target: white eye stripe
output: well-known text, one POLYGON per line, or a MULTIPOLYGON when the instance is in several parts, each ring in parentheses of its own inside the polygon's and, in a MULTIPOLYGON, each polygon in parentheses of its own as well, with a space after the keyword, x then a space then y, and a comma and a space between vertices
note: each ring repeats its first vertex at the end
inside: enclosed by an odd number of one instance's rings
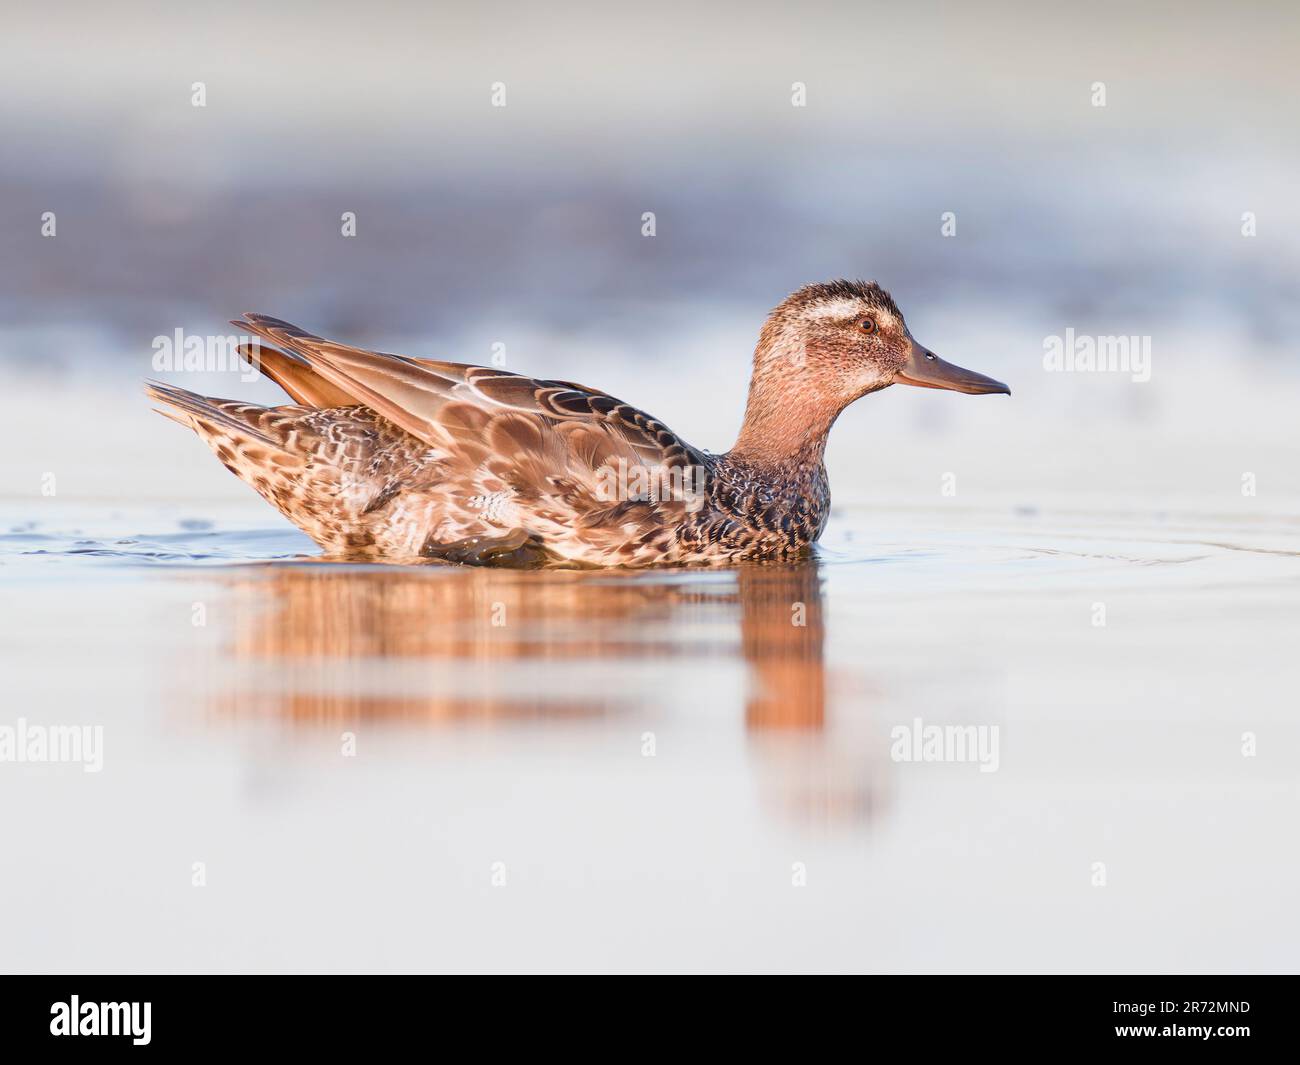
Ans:
POLYGON ((863 312, 863 306, 859 301, 848 299, 840 299, 816 304, 808 308, 805 312, 806 317, 818 319, 833 318, 847 319, 856 317, 863 312))
POLYGON ((844 299, 813 305, 804 312, 805 317, 811 319, 836 319, 848 322, 859 322, 869 316, 875 320, 878 329, 884 328, 892 319, 887 313, 877 308, 868 307, 858 300, 844 299))

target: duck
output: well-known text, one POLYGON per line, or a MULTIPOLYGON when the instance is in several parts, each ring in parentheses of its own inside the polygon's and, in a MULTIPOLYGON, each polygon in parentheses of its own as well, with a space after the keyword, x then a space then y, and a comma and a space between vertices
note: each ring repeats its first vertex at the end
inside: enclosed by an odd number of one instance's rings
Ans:
POLYGON ((717 455, 691 445, 656 418, 606 393, 568 381, 532 378, 497 368, 382 353, 330 341, 273 317, 249 312, 231 323, 250 335, 239 354, 282 388, 293 403, 272 407, 208 397, 156 380, 145 385, 159 412, 193 430, 227 467, 318 544, 329 557, 401 563, 437 561, 506 566, 651 567, 796 560, 808 557, 827 525, 832 503, 824 458, 829 432, 840 414, 860 398, 898 384, 970 394, 1011 394, 1000 381, 946 362, 914 339, 894 299, 876 282, 839 280, 802 286, 769 312, 756 343, 743 425, 732 449, 717 455))

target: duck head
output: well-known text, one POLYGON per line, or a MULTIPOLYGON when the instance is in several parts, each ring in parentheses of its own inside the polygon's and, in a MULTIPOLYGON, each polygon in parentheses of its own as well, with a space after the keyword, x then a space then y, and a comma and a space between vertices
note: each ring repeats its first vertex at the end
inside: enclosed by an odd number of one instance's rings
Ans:
POLYGON ((806 286, 790 295, 769 313, 756 346, 746 419, 736 451, 788 453, 824 437, 836 417, 850 402, 896 383, 975 394, 1011 394, 1004 383, 944 361, 912 337, 901 312, 888 292, 874 282, 839 280, 806 286))

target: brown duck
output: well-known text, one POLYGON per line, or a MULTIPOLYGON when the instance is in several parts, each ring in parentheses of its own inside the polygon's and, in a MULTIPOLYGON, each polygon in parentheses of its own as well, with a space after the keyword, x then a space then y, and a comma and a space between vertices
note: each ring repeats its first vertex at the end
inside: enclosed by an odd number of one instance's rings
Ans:
POLYGON ((252 313, 233 323, 261 338, 240 351, 293 397, 294 405, 267 407, 204 397, 173 386, 151 383, 147 390, 171 418, 193 428, 227 466, 332 555, 399 561, 435 558, 469 562, 638 566, 795 558, 807 554, 825 527, 831 502, 823 456, 829 430, 842 409, 863 396, 898 383, 977 394, 1010 392, 998 381, 944 362, 913 339, 893 298, 874 282, 840 281, 803 287, 773 309, 758 337, 744 423, 733 449, 718 456, 693 448, 656 419, 604 393, 569 382, 531 379, 504 370, 373 352, 325 340, 274 318, 252 313))

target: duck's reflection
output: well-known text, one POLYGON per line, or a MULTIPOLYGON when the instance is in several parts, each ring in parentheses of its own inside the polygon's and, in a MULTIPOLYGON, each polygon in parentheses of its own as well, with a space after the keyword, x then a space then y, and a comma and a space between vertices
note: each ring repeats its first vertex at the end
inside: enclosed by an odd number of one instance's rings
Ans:
POLYGON ((701 701, 741 700, 763 794, 786 808, 858 816, 871 808, 875 770, 860 705, 845 708, 841 721, 829 721, 820 564, 811 561, 794 565, 646 574, 498 570, 449 566, 393 567, 310 564, 249 568, 229 575, 235 673, 217 689, 222 714, 262 714, 297 723, 348 726, 380 721, 423 723, 627 715, 639 729, 664 711, 694 710, 701 701), (714 678, 707 690, 698 683, 703 672, 714 678))

